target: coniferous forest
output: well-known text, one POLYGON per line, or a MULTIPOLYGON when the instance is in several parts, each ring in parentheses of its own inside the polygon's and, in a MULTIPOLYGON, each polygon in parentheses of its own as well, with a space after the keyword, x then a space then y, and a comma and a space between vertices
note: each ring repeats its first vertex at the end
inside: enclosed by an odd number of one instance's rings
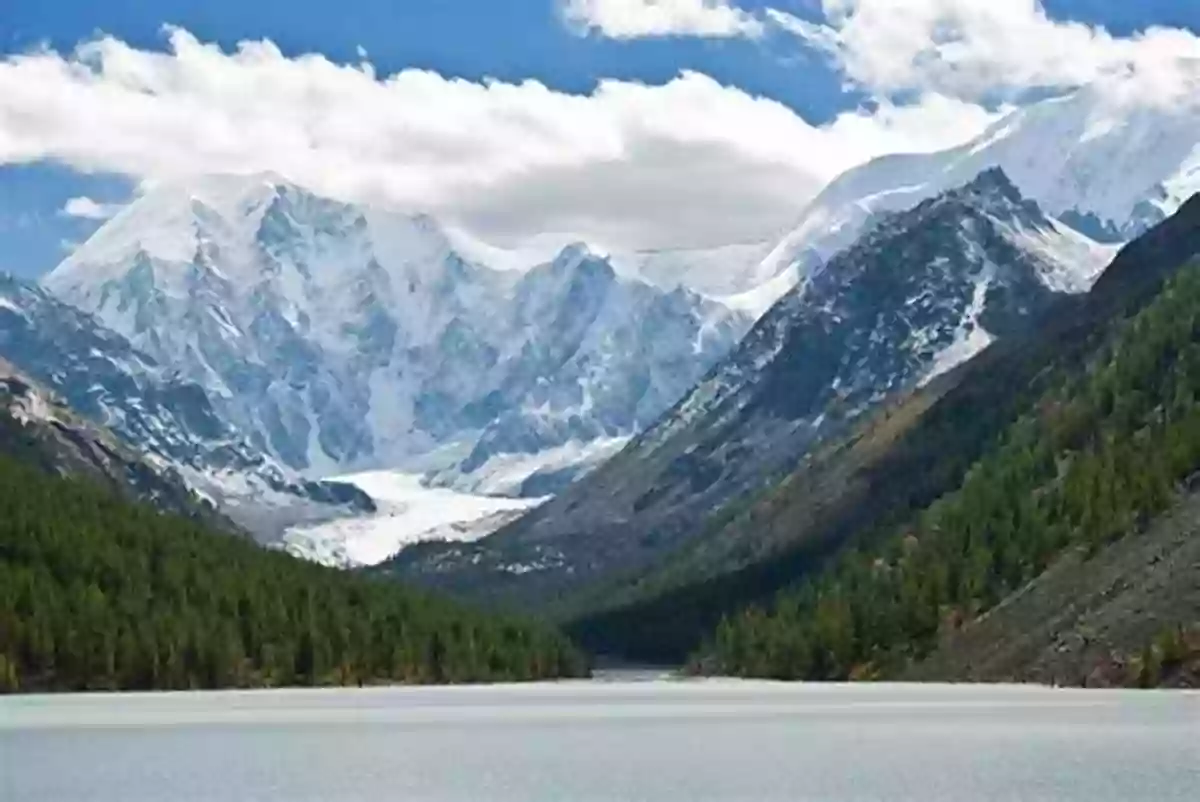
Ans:
POLYGON ((56 478, 0 455, 0 691, 177 689, 297 685, 528 680, 585 674, 584 659, 556 632, 529 624, 492 617, 385 582, 378 582, 313 565, 190 521, 120 499, 107 490, 79 480, 56 478))
MULTIPOLYGON (((1193 264, 1178 273, 1152 302, 1132 317, 1114 323, 1085 364, 1056 367, 1043 393, 968 472, 959 487, 913 517, 907 525, 864 534, 831 567, 780 593, 769 605, 752 607, 726 618, 698 660, 708 672, 820 680, 886 675, 926 655, 943 632, 986 611, 1042 573, 1058 555, 1073 547, 1092 554, 1120 538, 1134 536, 1176 501, 1180 488, 1191 485, 1200 462, 1200 265, 1193 264)), ((1179 651, 1154 647, 1154 656, 1179 651)))

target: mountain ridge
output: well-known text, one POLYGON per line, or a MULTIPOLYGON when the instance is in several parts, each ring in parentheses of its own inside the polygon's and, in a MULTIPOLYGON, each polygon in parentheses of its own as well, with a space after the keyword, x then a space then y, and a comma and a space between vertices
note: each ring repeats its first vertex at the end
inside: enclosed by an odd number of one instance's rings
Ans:
POLYGON ((77 477, 108 488, 124 498, 147 503, 161 510, 204 522, 230 532, 239 531, 233 523, 222 516, 208 500, 191 489, 177 471, 163 461, 145 457, 122 442, 109 431, 80 417, 63 403, 62 399, 0 357, 0 453, 18 456, 47 475, 77 477))
POLYGON ((307 482, 262 454, 252 444, 218 415, 204 389, 134 348, 127 339, 101 325, 91 316, 60 301, 34 285, 0 274, 0 356, 62 398, 74 413, 112 431, 129 447, 142 450, 153 460, 177 471, 190 488, 211 498, 242 525, 268 538, 280 531, 269 508, 286 502, 309 511, 300 516, 330 517, 374 508, 370 498, 350 486, 325 482, 307 482))

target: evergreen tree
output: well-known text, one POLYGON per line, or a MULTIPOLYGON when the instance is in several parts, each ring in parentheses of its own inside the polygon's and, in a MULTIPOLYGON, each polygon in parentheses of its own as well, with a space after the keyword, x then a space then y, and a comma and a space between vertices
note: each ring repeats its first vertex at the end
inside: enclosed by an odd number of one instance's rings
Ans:
POLYGON ((306 563, 279 552, 262 549, 244 538, 208 530, 200 523, 159 513, 114 496, 109 490, 76 480, 52 477, 25 463, 0 454, 0 691, 201 688, 388 682, 525 680, 584 673, 581 655, 559 634, 528 624, 479 613, 384 580, 374 580, 306 563))

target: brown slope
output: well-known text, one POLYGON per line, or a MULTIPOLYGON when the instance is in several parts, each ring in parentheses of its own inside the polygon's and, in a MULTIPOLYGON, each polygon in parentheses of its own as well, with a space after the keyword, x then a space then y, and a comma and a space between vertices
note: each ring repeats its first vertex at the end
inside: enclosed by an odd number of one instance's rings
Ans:
POLYGON ((1177 666, 1168 665, 1160 680, 1166 684, 1200 686, 1200 643, 1191 642, 1200 634, 1200 492, 1188 493, 1174 510, 1154 523, 1147 532, 1127 537, 1088 557, 1081 549, 1064 556, 1028 586, 942 641, 932 655, 906 673, 904 679, 926 681, 1032 682, 1063 685, 1111 686, 1140 682, 1146 649, 1182 631, 1190 653, 1177 666))

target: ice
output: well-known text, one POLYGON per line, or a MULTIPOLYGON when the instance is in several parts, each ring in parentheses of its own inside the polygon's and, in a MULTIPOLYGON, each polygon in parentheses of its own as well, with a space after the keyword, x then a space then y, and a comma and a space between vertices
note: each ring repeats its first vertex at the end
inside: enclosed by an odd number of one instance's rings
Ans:
POLYGON ((448 489, 425 487, 419 475, 390 471, 374 471, 328 479, 356 485, 374 499, 378 507, 377 513, 308 526, 293 527, 285 533, 283 541, 288 551, 298 556, 325 564, 347 567, 379 564, 408 545, 427 540, 453 540, 468 541, 481 538, 545 500, 501 498, 463 493, 448 489))

